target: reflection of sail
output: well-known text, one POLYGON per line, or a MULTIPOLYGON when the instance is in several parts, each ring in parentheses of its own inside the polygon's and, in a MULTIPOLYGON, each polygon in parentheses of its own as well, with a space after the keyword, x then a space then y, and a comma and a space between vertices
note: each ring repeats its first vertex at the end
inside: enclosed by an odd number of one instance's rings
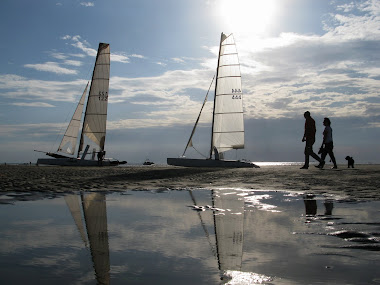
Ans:
POLYGON ((107 227, 106 204, 105 195, 100 193, 94 193, 82 196, 83 210, 86 223, 87 232, 96 276, 98 284, 110 284, 110 277, 109 273, 110 269, 109 253, 108 234, 107 227))
POLYGON ((73 195, 66 195, 64 198, 67 205, 70 211, 76 225, 83 241, 87 247, 87 240, 85 234, 80 207, 78 196, 78 195, 71 194, 73 195))
POLYGON ((235 193, 229 195, 221 191, 213 190, 213 204, 214 208, 223 209, 223 212, 217 212, 214 216, 214 224, 216 236, 219 267, 221 271, 231 270, 236 271, 241 271, 243 248, 244 204, 244 200, 237 197, 235 193))

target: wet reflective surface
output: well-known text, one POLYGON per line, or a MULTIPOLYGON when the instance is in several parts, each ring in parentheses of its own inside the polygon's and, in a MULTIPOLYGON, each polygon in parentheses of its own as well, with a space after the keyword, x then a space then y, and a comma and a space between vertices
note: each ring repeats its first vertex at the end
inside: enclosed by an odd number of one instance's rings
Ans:
POLYGON ((380 202, 364 202, 340 199, 339 197, 313 195, 312 193, 291 193, 287 192, 226 189, 215 190, 147 191, 129 191, 121 193, 78 193, 52 197, 30 194, 10 194, 0 196, 0 284, 263 284, 380 284, 380 202))

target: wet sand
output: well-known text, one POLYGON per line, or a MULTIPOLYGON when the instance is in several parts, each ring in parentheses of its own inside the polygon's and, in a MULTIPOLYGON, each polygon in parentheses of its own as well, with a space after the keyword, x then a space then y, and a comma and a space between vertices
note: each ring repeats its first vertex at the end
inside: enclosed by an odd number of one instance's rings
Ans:
POLYGON ((353 169, 349 169, 344 165, 340 165, 336 171, 326 167, 322 171, 312 166, 307 170, 302 170, 297 166, 263 166, 258 169, 221 169, 199 168, 186 168, 161 165, 145 166, 105 167, 53 167, 21 166, 1 165, 0 170, 0 192, 30 192, 44 194, 49 193, 53 194, 76 191, 111 191, 134 190, 151 190, 212 188, 240 188, 260 190, 283 190, 301 192, 310 192, 318 194, 332 194, 354 199, 380 200, 380 165, 358 165, 353 169))

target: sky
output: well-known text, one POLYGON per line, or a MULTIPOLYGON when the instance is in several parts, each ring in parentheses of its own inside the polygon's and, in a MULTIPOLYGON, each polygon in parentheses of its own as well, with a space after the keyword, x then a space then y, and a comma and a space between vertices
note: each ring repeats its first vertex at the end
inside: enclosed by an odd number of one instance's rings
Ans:
MULTIPOLYGON (((109 43, 111 51, 111 67, 106 146, 107 156, 133 163, 142 163, 146 158, 158 163, 165 163, 167 157, 178 157, 182 154, 216 69, 219 44, 221 32, 234 35, 241 65, 245 129, 245 150, 230 151, 227 158, 255 161, 304 161, 304 144, 301 140, 303 135, 304 121, 303 113, 308 110, 317 123, 315 152, 322 143, 323 117, 329 117, 332 123, 335 155, 339 163, 346 163, 344 157, 352 155, 357 163, 380 163, 380 65, 380 1, 278 0, 159 0, 101 0, 85 2, 69 0, 51 1, 4 0, 0 4, 0 162, 36 162, 37 158, 46 156, 33 150, 55 152, 87 82, 91 77, 99 42, 109 43)), ((198 158, 209 153, 213 95, 213 85, 193 141, 195 148, 187 150, 186 157, 198 158)))

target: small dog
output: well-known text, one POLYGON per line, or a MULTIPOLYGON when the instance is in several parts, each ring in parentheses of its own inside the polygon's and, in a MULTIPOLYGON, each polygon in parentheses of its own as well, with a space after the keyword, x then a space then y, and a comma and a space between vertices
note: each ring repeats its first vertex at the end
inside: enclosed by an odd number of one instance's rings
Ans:
POLYGON ((354 167, 354 161, 353 157, 348 156, 347 155, 345 159, 348 161, 348 168, 350 168, 350 165, 353 169, 354 167))

